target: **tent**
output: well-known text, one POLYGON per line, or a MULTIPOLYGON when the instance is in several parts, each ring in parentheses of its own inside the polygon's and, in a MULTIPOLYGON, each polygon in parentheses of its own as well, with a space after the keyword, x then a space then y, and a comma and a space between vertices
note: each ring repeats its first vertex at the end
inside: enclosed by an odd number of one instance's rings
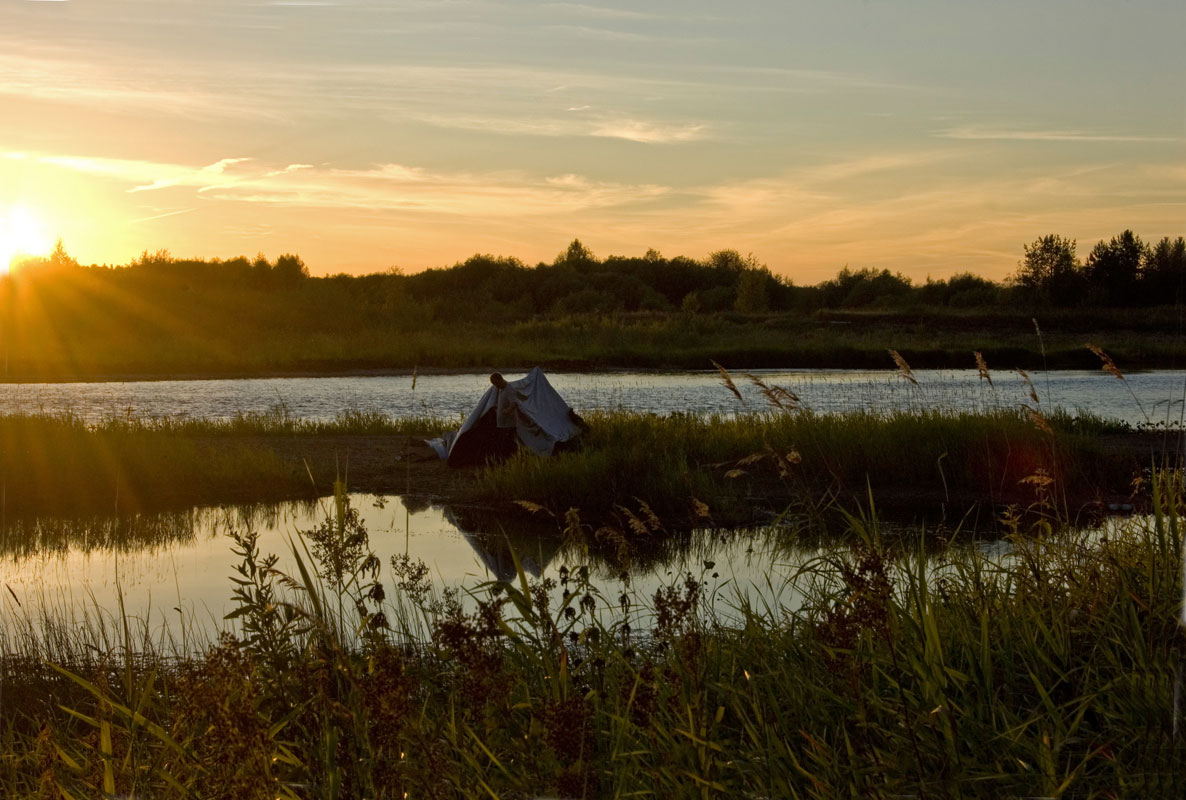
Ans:
POLYGON ((467 419, 457 431, 427 442, 451 466, 473 465, 508 457, 521 445, 540 455, 551 455, 557 445, 573 441, 586 428, 583 421, 551 385, 540 368, 535 366, 524 378, 507 382, 498 372, 490 376, 491 384, 467 419))

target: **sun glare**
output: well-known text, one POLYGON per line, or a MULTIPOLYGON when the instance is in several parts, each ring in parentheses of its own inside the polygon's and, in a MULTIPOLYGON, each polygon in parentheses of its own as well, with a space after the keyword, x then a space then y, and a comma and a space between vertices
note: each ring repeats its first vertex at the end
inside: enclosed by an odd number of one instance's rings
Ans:
POLYGON ((6 273, 17 258, 23 256, 46 255, 51 247, 44 226, 23 206, 13 206, 6 210, 0 208, 0 273, 6 273))

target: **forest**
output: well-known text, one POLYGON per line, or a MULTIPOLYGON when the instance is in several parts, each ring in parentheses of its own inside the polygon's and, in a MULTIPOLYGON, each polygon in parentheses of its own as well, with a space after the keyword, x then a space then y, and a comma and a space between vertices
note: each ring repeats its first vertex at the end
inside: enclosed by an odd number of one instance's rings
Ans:
POLYGON ((514 257, 478 254, 451 266, 404 275, 398 268, 375 274, 314 276, 298 254, 196 260, 147 251, 127 265, 79 265, 60 242, 48 257, 24 261, 0 286, 0 320, 4 343, 4 376, 11 379, 89 377, 112 374, 219 374, 433 367, 448 368, 537 363, 564 368, 664 367, 705 368, 712 357, 751 367, 825 367, 884 366, 886 347, 894 347, 922 366, 963 365, 972 349, 1006 358, 1008 366, 1036 365, 1038 350, 1050 366, 1087 366, 1091 357, 1080 352, 1086 333, 1132 366, 1175 366, 1169 335, 1182 332, 1179 309, 1186 298, 1186 240, 1165 238, 1149 246, 1128 229, 1078 258, 1075 241, 1051 234, 1024 246, 1015 272, 1002 283, 967 273, 919 283, 885 269, 844 267, 833 279, 805 287, 775 274, 756 257, 725 248, 701 259, 657 253, 599 258, 577 239, 551 262, 529 266, 514 257), (1051 342, 1030 341, 1037 318, 1050 321, 1051 342), (1135 320, 1124 308, 1161 306, 1135 320))

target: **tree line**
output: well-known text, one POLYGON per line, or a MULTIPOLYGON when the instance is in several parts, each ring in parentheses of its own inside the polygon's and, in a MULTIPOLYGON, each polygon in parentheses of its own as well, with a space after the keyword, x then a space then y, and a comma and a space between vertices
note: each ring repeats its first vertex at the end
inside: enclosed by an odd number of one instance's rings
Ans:
POLYGON ((576 239, 551 262, 529 266, 513 257, 478 254, 454 265, 405 275, 398 270, 364 276, 336 275, 314 279, 300 256, 286 253, 271 261, 264 256, 206 260, 173 258, 166 250, 143 254, 126 266, 80 266, 59 244, 49 257, 28 262, 20 273, 37 283, 37 277, 85 272, 90 283, 99 282, 145 297, 193 298, 241 293, 267 298, 265 305, 283 304, 321 314, 348 308, 379 319, 394 314, 410 325, 475 321, 494 322, 534 317, 631 312, 679 312, 683 314, 809 312, 832 309, 985 308, 997 307, 1130 307, 1180 304, 1186 301, 1186 240, 1165 238, 1150 246, 1128 230, 1106 242, 1101 240, 1081 263, 1076 254, 1076 242, 1052 233, 1025 246, 1015 274, 999 283, 970 273, 916 283, 904 275, 884 269, 844 267, 834 278, 807 287, 777 276, 754 256, 723 249, 698 260, 683 256, 669 258, 652 249, 637 257, 611 255, 601 260, 576 239))

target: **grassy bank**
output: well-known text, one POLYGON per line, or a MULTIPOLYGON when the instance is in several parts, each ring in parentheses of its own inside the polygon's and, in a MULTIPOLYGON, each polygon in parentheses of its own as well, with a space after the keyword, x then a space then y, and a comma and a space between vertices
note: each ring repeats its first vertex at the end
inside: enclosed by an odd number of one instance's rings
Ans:
POLYGON ((6 381, 73 380, 181 375, 236 376, 288 374, 339 374, 357 370, 486 369, 502 365, 540 365, 548 369, 589 370, 620 368, 705 369, 712 360, 748 368, 887 368, 886 348, 898 349, 914 367, 974 368, 972 353, 979 350, 993 367, 1097 369, 1100 362, 1083 347, 1088 341, 1101 346, 1127 368, 1182 368, 1182 316, 1172 309, 1151 309, 1138 314, 1100 311, 1040 314, 1042 340, 1035 333, 1033 314, 1006 311, 971 313, 936 310, 756 314, 648 312, 501 319, 488 323, 462 319, 408 326, 400 320, 352 315, 346 310, 330 324, 308 309, 316 325, 288 312, 272 324, 233 298, 206 325, 160 330, 158 318, 76 329, 68 319, 6 340, 6 381))
POLYGON ((808 599, 799 612, 707 591, 697 575, 683 576, 651 597, 639 597, 628 585, 592 586, 579 562, 556 574, 562 585, 519 580, 478 590, 476 609, 428 591, 420 563, 373 564, 345 505, 311 535, 295 575, 278 576, 247 534, 232 543, 243 560, 232 585, 238 628, 194 658, 171 652, 131 620, 41 637, 35 627, 4 641, 0 789, 8 797, 150 796, 155 798, 558 797, 1174 797, 1186 780, 1186 752, 1175 731, 1186 643, 1182 627, 1183 494, 1180 474, 1155 479, 1151 519, 1131 519, 1105 537, 1017 529, 1010 555, 992 557, 975 548, 930 551, 928 531, 887 542, 874 519, 847 518, 849 548, 821 557, 791 576, 770 565, 771 585, 796 578, 808 599))
MULTIPOLYGON (((1154 465, 1157 436, 1137 437, 1104 420, 1058 414, 1047 417, 1015 409, 980 414, 939 411, 825 414, 775 411, 733 417, 600 413, 590 414, 591 431, 582 449, 543 461, 525 454, 484 472, 478 493, 490 502, 509 499, 526 501, 559 518, 571 506, 602 520, 615 517, 619 527, 634 525, 643 512, 639 498, 665 518, 686 525, 711 520, 731 524, 758 524, 785 510, 807 517, 834 503, 851 508, 873 496, 882 509, 955 527, 970 510, 980 510, 982 523, 994 519, 1001 506, 1014 505, 1081 521, 1098 512, 1101 503, 1130 497, 1134 479, 1154 465)), ((1170 437, 1160 447, 1173 453, 1177 440, 1170 437)))
POLYGON ((328 422, 293 419, 281 408, 265 414, 242 414, 230 419, 115 417, 89 423, 72 414, 0 415, 0 479, 4 487, 4 507, 8 514, 133 513, 215 503, 244 503, 313 497, 331 487, 334 476, 348 474, 347 446, 340 446, 341 458, 315 458, 301 443, 354 439, 371 443, 415 434, 432 436, 458 423, 430 418, 395 419, 382 414, 349 411, 328 422))
POLYGON ((1133 433, 1104 420, 1008 410, 980 414, 938 411, 826 414, 776 410, 732 416, 654 415, 618 411, 590 413, 591 430, 577 451, 542 460, 527 453, 486 470, 448 470, 419 441, 458 425, 458 421, 427 418, 396 420, 381 414, 347 413, 330 422, 297 421, 279 411, 224 420, 112 418, 89 424, 70 414, 0 417, 0 477, 6 514, 131 513, 212 504, 310 498, 327 491, 337 477, 345 478, 353 491, 406 494, 527 514, 524 505, 538 506, 537 522, 578 507, 591 523, 627 526, 644 511, 640 499, 672 525, 764 523, 787 508, 806 514, 835 502, 850 508, 873 494, 885 510, 952 526, 976 506, 990 521, 1003 505, 1040 506, 1072 521, 1097 511, 1101 502, 1128 502, 1135 478, 1176 451, 1176 437, 1133 433))

